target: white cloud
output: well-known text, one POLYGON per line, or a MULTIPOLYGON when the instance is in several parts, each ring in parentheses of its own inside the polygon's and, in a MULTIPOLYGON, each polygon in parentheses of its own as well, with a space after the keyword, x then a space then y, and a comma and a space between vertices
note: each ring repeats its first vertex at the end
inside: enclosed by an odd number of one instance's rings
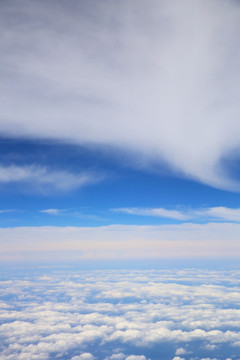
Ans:
POLYGON ((0 228, 1 261, 54 261, 62 261, 106 259, 116 259, 120 260, 127 259, 196 258, 224 258, 229 257, 233 258, 240 255, 240 244, 239 240, 240 224, 232 223, 219 223, 197 224, 186 223, 178 225, 164 225, 156 226, 114 225, 98 227, 34 227, 0 228))
POLYGON ((73 359, 70 360, 93 360, 96 358, 90 353, 84 353, 79 356, 75 356, 71 358, 73 359))
POLYGON ((184 355, 189 353, 183 348, 178 348, 175 353, 177 355, 184 355))
POLYGON ((0 214, 9 213, 15 212, 18 210, 12 209, 0 209, 0 214))
POLYGON ((189 219, 189 216, 177 210, 170 210, 162 208, 120 208, 116 209, 112 209, 113 211, 127 213, 127 214, 140 215, 149 216, 162 217, 171 218, 179 220, 185 220, 189 219))
MULTIPOLYGON (((194 347, 196 356, 199 360, 203 346, 212 345, 231 346, 231 354, 239 350, 234 347, 239 338, 240 311, 239 306, 239 287, 232 283, 233 277, 239 281, 239 271, 214 271, 187 269, 182 271, 174 270, 145 270, 131 271, 127 270, 91 271, 75 271, 68 269, 51 273, 51 277, 45 276, 43 281, 38 276, 49 275, 49 269, 40 269, 39 274, 27 274, 26 279, 21 275, 20 280, 14 277, 13 281, 0 281, 0 295, 11 299, 11 306, 7 307, 0 303, 1 360, 24 359, 50 359, 53 352, 59 357, 64 356, 75 360, 80 359, 93 360, 97 348, 99 355, 102 350, 106 360, 144 360, 153 345, 165 344, 176 350, 175 360, 181 359, 184 351, 183 346, 193 351, 194 342, 198 341, 199 345, 194 347), (106 291, 127 294, 131 291, 131 297, 120 296, 112 301, 111 297, 106 298, 106 291), (134 353, 127 353, 130 344, 139 349, 134 353), (112 351, 113 343, 119 350, 112 351), (231 323, 234 318, 235 324, 231 323)), ((216 356, 213 347, 211 360, 216 356)))
POLYGON ((66 191, 78 188, 85 185, 98 182, 98 181, 102 180, 102 176, 99 176, 95 174, 86 173, 72 173, 65 171, 53 171, 45 167, 33 165, 20 166, 14 165, 8 166, 0 166, 0 184, 17 183, 26 183, 30 185, 30 188, 40 191, 45 192, 51 190, 55 190, 66 191))
POLYGON ((217 349, 217 345, 213 344, 206 344, 204 347, 205 349, 209 351, 213 351, 213 350, 217 349))
POLYGON ((185 0, 162 1, 154 0, 150 3, 146 0, 136 2, 123 1, 119 2, 95 1, 93 7, 86 1, 76 2, 72 0, 67 4, 55 2, 24 0, 20 6, 16 0, 10 3, 1 1, 0 21, 1 43, 1 112, 0 123, 1 133, 10 136, 59 139, 78 144, 92 143, 116 147, 132 153, 140 166, 152 164, 157 167, 162 160, 167 162, 171 169, 187 176, 219 188, 239 190, 239 183, 232 180, 220 162, 223 158, 228 159, 238 156, 240 140, 240 105, 239 97, 240 77, 239 68, 240 52, 237 46, 240 27, 240 9, 236 1, 212 0, 206 2, 185 0))
POLYGON ((213 207, 208 209, 207 209, 204 211, 206 212, 202 211, 202 215, 205 215, 212 218, 224 220, 240 222, 240 208, 235 208, 235 209, 224 207, 213 207))
POLYGON ((112 211, 124 213, 129 214, 147 216, 162 217, 171 218, 184 221, 185 220, 195 219, 214 220, 222 220, 229 221, 240 222, 240 208, 230 208, 219 206, 220 207, 200 208, 195 208, 179 210, 172 209, 156 208, 122 208, 112 209, 112 211))
POLYGON ((60 214, 65 210, 61 209, 44 209, 46 210, 42 210, 39 212, 48 214, 53 215, 58 215, 60 214))
POLYGON ((109 357, 105 358, 105 360, 122 360, 126 358, 126 355, 122 353, 117 353, 115 354, 114 354, 109 357))

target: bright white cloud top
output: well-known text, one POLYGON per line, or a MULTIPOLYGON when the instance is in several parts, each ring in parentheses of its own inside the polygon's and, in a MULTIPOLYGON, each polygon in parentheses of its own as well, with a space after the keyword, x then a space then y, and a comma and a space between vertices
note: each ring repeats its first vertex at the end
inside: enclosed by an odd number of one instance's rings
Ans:
POLYGON ((239 287, 240 275, 238 270, 224 271, 189 270, 109 271, 79 271, 68 269, 62 271, 46 268, 23 273, 20 277, 15 273, 12 281, 5 277, 0 283, 0 322, 0 335, 2 340, 0 345, 1 359, 6 360, 20 359, 29 360, 48 360, 56 358, 63 360, 92 360, 96 359, 109 360, 170 360, 175 359, 194 360, 212 359, 223 360, 230 359, 237 360, 240 346, 240 329, 239 325, 240 315, 239 305, 240 297, 239 287), (6 303, 6 297, 11 300, 6 303))
POLYGON ((58 139, 78 144, 90 143, 113 146, 136 155, 139 164, 157 165, 162 161, 166 161, 172 169, 186 176, 221 189, 240 190, 240 184, 229 176, 223 164, 223 160, 238 157, 240 140, 240 90, 239 67, 240 53, 238 45, 240 28, 240 9, 238 1, 211 0, 207 1, 169 0, 135 1, 94 1, 91 7, 84 1, 35 1, 23 0, 20 7, 18 1, 0 2, 1 60, 1 110, 0 119, 1 133, 8 136, 16 136, 58 139))

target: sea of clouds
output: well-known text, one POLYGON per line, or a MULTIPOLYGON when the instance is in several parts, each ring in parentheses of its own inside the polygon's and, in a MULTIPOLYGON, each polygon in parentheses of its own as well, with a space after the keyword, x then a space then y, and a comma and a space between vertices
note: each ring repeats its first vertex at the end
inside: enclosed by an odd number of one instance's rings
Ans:
POLYGON ((96 359, 113 360, 239 360, 240 342, 240 293, 239 289, 240 271, 236 270, 221 271, 197 270, 98 270, 84 271, 71 268, 56 269, 47 267, 34 270, 3 271, 0 286, 1 290, 0 313, 0 359, 5 360, 45 360, 49 359, 72 360, 91 360, 96 359))

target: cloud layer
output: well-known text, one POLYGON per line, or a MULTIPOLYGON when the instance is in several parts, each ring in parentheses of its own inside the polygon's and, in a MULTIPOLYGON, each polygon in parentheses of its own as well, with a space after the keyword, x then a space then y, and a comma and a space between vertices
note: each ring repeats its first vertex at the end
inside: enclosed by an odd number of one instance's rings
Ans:
POLYGON ((67 4, 55 1, 35 1, 23 0, 20 7, 18 1, 1 2, 0 23, 2 56, 1 61, 1 96, 0 130, 3 135, 59 139, 78 144, 90 143, 113 146, 136 155, 138 165, 157 165, 165 160, 172 169, 186 176, 219 188, 235 190, 240 190, 239 183, 230 178, 221 160, 234 159, 239 154, 240 134, 239 68, 240 52, 237 45, 240 28, 240 8, 238 2, 219 0, 202 1, 178 0, 151 1, 151 6, 147 0, 112 2, 108 0, 91 2, 70 0, 67 4))
POLYGON ((96 359, 113 360, 165 360, 176 359, 194 360, 209 359, 226 360, 230 353, 232 359, 237 360, 240 346, 239 335, 239 323, 240 317, 239 302, 240 298, 239 287, 239 271, 212 271, 188 269, 184 270, 138 271, 85 271, 36 269, 31 273, 24 271, 25 276, 16 272, 12 278, 8 276, 0 282, 0 330, 1 340, 0 349, 1 359, 6 360, 20 359, 25 360, 46 360, 56 358, 72 360, 92 360, 96 359))
POLYGON ((0 241, 1 249, 0 258, 1 262, 10 261, 20 261, 25 262, 46 261, 57 262, 61 261, 100 260, 114 260, 118 261, 143 259, 194 258, 204 259, 215 258, 234 258, 240 256, 240 245, 239 238, 240 224, 228 223, 219 223, 197 224, 186 223, 178 225, 145 226, 125 225, 114 225, 98 227, 34 227, 0 228, 0 241))

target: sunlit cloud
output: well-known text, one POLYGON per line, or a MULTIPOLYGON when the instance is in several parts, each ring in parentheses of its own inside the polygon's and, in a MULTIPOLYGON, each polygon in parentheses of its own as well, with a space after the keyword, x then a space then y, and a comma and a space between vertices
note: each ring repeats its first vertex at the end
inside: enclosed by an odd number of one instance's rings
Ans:
POLYGON ((10 282, 8 278, 0 282, 0 293, 3 299, 11 297, 11 305, 7 305, 5 301, 0 301, 0 310, 1 360, 12 360, 17 357, 29 360, 35 359, 46 360, 52 358, 52 354, 59 358, 75 360, 92 360, 100 358, 106 360, 148 360, 160 358, 162 346, 167 354, 166 359, 208 359, 202 355, 208 354, 210 359, 226 360, 227 356, 215 357, 219 349, 225 349, 232 354, 237 354, 239 349, 239 322, 240 318, 239 303, 239 270, 227 270, 216 271, 187 269, 177 270, 126 270, 116 271, 112 270, 82 271, 67 269, 63 271, 53 271, 35 268, 34 273, 15 277, 10 282), (149 353, 157 356, 151 357, 149 353))
POLYGON ((90 353, 85 353, 87 352, 80 354, 82 355, 72 357, 71 360, 93 360, 96 358, 90 353))
POLYGON ((178 348, 175 353, 177 355, 184 355, 189 353, 183 348, 178 348))

